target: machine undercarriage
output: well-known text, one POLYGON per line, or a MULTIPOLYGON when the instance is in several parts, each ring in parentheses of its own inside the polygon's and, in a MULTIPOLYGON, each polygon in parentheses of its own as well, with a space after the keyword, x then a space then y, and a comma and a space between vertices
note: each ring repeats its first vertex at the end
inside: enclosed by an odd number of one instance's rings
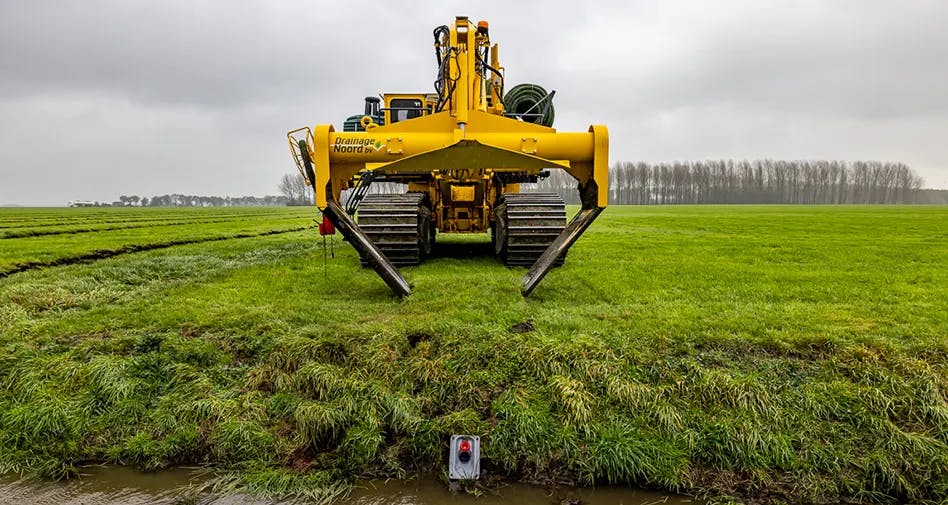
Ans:
MULTIPOLYGON (((432 217, 433 212, 424 193, 366 195, 358 208, 357 223, 365 234, 390 261, 396 267, 417 265, 431 254, 437 235, 437 227, 432 217)), ((566 226, 566 209, 562 198, 555 194, 539 193, 504 194, 493 210, 494 217, 490 231, 492 250, 508 266, 532 266, 566 226)), ((362 266, 370 266, 370 258, 364 253, 360 255, 362 266)), ((555 261, 555 266, 563 265, 565 253, 555 261)))

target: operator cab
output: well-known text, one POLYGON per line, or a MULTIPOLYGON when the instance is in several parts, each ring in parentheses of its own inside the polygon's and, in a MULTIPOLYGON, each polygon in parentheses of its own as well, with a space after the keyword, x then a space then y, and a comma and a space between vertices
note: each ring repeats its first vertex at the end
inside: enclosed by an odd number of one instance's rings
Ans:
POLYGON ((365 127, 362 123, 363 117, 367 116, 375 123, 380 126, 391 124, 432 114, 437 101, 437 94, 383 94, 381 99, 377 97, 369 96, 365 98, 365 113, 350 116, 344 121, 343 132, 360 132, 365 131, 365 127))
POLYGON ((424 116, 433 113, 434 102, 428 94, 383 94, 384 106, 385 124, 390 124, 399 122, 424 116))

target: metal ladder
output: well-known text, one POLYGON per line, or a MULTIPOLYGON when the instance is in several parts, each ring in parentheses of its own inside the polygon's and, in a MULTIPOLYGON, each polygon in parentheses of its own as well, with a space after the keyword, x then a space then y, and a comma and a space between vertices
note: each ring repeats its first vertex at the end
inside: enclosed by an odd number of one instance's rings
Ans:
POLYGON ((348 215, 354 216, 357 211, 360 204, 367 194, 370 186, 375 179, 380 175, 373 171, 365 171, 355 176, 355 183, 346 201, 346 206, 345 210, 348 215))

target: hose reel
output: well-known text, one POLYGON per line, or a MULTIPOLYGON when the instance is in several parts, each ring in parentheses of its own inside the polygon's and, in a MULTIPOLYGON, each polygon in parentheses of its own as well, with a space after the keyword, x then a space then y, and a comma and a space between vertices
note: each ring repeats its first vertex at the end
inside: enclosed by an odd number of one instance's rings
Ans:
POLYGON ((549 93, 541 86, 529 83, 515 85, 504 97, 505 115, 519 119, 523 121, 551 127, 554 121, 554 108, 552 102, 555 91, 549 93))

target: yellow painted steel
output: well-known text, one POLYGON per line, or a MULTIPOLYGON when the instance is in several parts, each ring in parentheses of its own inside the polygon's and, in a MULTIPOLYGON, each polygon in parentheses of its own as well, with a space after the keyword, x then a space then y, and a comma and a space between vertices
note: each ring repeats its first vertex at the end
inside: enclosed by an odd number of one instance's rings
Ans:
POLYGON ((467 186, 451 185, 451 200, 455 202, 475 202, 475 186, 467 186))
MULTIPOLYGON (((429 114, 426 109, 421 117, 394 122, 386 110, 387 124, 380 126, 370 122, 364 132, 336 132, 331 125, 317 125, 306 139, 307 153, 314 165, 317 207, 325 209, 329 201, 339 201, 341 191, 350 187, 356 174, 364 170, 384 170, 386 174, 429 174, 433 178, 428 188, 436 197, 439 190, 437 180, 449 180, 454 170, 478 170, 483 173, 515 172, 534 175, 547 168, 561 168, 577 179, 581 188, 594 187, 594 198, 583 197, 584 207, 608 205, 608 131, 604 125, 591 125, 587 132, 560 133, 553 128, 505 117, 501 93, 503 78, 498 45, 491 45, 486 29, 481 31, 465 17, 458 17, 450 31, 450 47, 446 53, 448 72, 438 77, 448 94, 443 109, 429 114), (478 55, 489 53, 490 66, 478 62, 478 55)), ((384 95, 387 108, 393 98, 418 98, 428 108, 438 99, 426 93, 384 95)), ((500 193, 519 191, 519 184, 503 184, 490 190, 500 193)), ((295 157, 301 156, 292 134, 298 131, 291 132, 290 145, 295 157)), ((420 190, 424 185, 413 180, 412 187, 420 190)))

